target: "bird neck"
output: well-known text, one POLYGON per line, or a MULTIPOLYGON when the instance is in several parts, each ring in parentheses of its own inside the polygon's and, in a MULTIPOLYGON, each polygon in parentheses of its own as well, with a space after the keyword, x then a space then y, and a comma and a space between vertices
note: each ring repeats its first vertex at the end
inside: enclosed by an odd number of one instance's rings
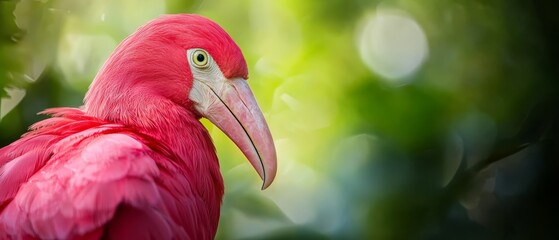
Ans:
POLYGON ((126 96, 112 94, 108 94, 106 98, 99 98, 102 102, 93 102, 96 98, 89 98, 90 102, 86 102, 85 109, 86 114, 111 122, 122 124, 132 129, 144 136, 144 140, 151 149, 165 156, 165 158, 156 159, 160 168, 170 168, 174 169, 162 169, 162 172, 174 172, 186 176, 189 186, 197 191, 209 206, 216 221, 219 216, 219 209, 223 193, 223 182, 219 168, 219 164, 213 143, 208 132, 191 111, 165 98, 155 95, 138 95, 130 94, 126 96))

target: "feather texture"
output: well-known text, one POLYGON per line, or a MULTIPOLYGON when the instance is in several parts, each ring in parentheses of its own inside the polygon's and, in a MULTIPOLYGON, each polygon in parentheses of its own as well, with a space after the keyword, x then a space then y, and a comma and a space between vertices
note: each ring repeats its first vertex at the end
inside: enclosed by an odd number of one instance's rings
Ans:
MULTIPOLYGON (((35 124, 32 131, 19 140, 0 150, 0 197, 0 233, 0 239, 18 236, 54 239, 85 238, 97 238, 101 236, 118 239, 126 234, 161 239, 211 239, 217 225, 222 188, 221 178, 217 177, 217 184, 212 181, 207 184, 216 184, 215 196, 206 196, 208 192, 196 187, 197 183, 207 179, 198 177, 199 173, 187 170, 186 165, 195 161, 217 160, 213 151, 201 151, 197 160, 195 155, 184 151, 181 155, 195 156, 183 162, 178 159, 170 159, 168 147, 122 125, 106 122, 87 116, 79 109, 51 109, 47 112, 56 116, 35 124), (212 203, 205 199, 215 199, 212 203)), ((207 134, 200 125, 198 131, 188 131, 207 134)))

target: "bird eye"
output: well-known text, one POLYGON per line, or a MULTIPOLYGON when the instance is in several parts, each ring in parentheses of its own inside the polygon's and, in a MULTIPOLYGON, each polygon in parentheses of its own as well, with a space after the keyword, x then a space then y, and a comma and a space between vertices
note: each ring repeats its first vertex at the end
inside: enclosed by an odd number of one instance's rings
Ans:
POLYGON ((205 51, 201 50, 196 50, 193 54, 192 56, 192 60, 196 67, 202 68, 207 67, 209 60, 208 55, 205 51))

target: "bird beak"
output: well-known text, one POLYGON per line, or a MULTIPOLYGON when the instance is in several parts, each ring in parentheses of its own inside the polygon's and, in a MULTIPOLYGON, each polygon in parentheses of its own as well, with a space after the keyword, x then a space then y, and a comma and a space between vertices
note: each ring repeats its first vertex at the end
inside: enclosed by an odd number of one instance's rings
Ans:
POLYGON ((262 189, 266 189, 271 184, 275 177, 277 164, 275 146, 268 126, 252 92, 246 80, 239 78, 208 82, 193 81, 193 87, 189 97, 195 102, 196 110, 224 132, 241 150, 258 173, 263 181, 262 189))

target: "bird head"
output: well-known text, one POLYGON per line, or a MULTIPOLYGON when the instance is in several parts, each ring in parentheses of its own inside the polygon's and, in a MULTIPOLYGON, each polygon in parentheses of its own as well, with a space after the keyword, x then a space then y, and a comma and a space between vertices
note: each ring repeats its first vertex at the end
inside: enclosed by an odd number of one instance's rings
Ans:
POLYGON ((262 190, 266 188, 272 183, 276 173, 276 154, 274 144, 268 126, 247 82, 248 75, 247 64, 240 49, 228 34, 216 23, 204 17, 188 14, 165 15, 142 26, 119 45, 97 75, 85 98, 85 109, 87 113, 103 119, 125 121, 131 117, 121 113, 129 111, 116 103, 128 100, 127 108, 145 108, 141 111, 149 111, 148 106, 142 106, 145 102, 156 99, 178 105, 187 110, 196 118, 206 118, 223 131, 241 150, 263 180, 262 190), (143 99, 146 101, 133 101, 133 99, 143 99))

